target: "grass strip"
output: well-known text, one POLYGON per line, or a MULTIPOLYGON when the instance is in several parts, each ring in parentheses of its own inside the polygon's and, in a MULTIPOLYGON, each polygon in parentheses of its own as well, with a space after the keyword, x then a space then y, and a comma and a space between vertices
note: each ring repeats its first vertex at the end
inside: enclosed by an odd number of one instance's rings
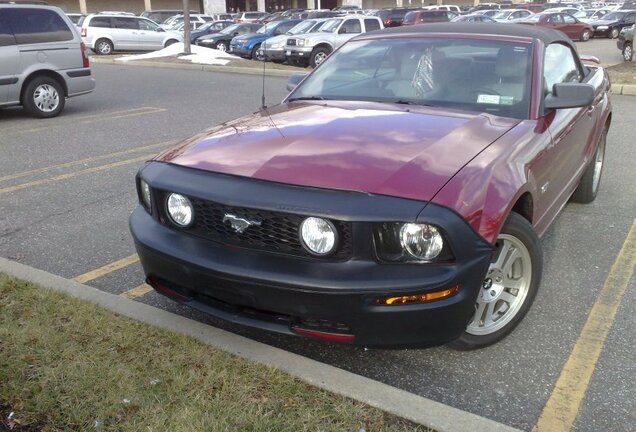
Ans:
POLYGON ((606 68, 607 72, 610 77, 610 82, 618 84, 636 84, 636 60, 631 62, 625 62, 614 65, 606 68))
POLYGON ((72 297, 0 274, 0 430, 27 431, 276 431, 427 431, 431 430, 369 406, 313 387, 280 371, 232 355, 206 345, 189 337, 173 333, 138 322, 72 297))

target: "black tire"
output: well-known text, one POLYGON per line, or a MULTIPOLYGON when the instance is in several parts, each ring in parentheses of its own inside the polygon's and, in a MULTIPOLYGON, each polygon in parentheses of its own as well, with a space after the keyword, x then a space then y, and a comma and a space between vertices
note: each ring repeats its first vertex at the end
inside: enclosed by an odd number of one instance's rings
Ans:
POLYGON ((313 50, 311 54, 309 63, 312 68, 315 68, 321 64, 331 52, 331 50, 325 47, 318 47, 313 50))
POLYGON ((593 157, 585 171, 577 188, 571 198, 571 202, 586 204, 592 202, 596 198, 600 184, 605 157, 607 129, 603 129, 593 157))
POLYGON ((169 39, 171 40, 166 41, 164 45, 164 48, 166 48, 178 42, 178 41, 174 39, 169 39))
POLYGON ((25 88, 22 98, 22 105, 32 115, 39 118, 49 118, 57 116, 62 110, 65 104, 65 94, 62 85, 55 79, 45 76, 35 78, 29 82, 25 88))
MULTIPOLYGON (((497 240, 493 261, 476 300, 476 312, 467 329, 458 339, 448 344, 451 348, 462 351, 480 349, 496 343, 511 333, 527 313, 535 298, 539 288, 542 272, 543 260, 542 251, 538 237, 529 222, 523 217, 516 213, 511 213, 508 217, 497 240), (506 288, 501 289, 498 294, 491 296, 489 303, 494 311, 498 304, 500 311, 504 304, 508 304, 507 308, 495 323, 504 323, 501 328, 496 329, 496 324, 491 333, 478 334, 470 329, 477 317, 477 310, 478 300, 488 292, 493 293, 498 285, 493 281, 494 269, 500 257, 506 262, 506 258, 501 256, 501 247, 512 239, 526 249, 513 247, 507 250, 509 255, 519 252, 519 258, 511 258, 513 263, 517 263, 521 260, 523 270, 527 269, 527 265, 524 260, 529 260, 530 269, 527 273, 529 278, 525 283, 525 294, 520 297, 514 307, 500 299, 506 288), (513 314, 506 317, 506 313, 513 314)), ((501 282, 498 287, 504 286, 504 279, 497 279, 501 282)), ((515 296, 523 294, 520 289, 515 296)), ((506 277, 506 273, 498 273, 506 277)))
POLYGON ((610 38, 614 39, 617 38, 620 32, 621 31, 617 28, 611 28, 608 33, 609 37, 610 38))
POLYGON ((264 61, 264 56, 259 56, 257 53, 260 48, 261 44, 258 44, 254 46, 251 52, 250 57, 253 60, 264 61))
POLYGON ((589 40, 591 36, 591 32, 587 29, 585 29, 581 34, 579 40, 585 42, 589 40))
POLYGON ((624 61, 628 61, 626 62, 632 61, 633 57, 633 46, 629 43, 625 43, 624 48, 623 46, 622 54, 624 61))
POLYGON ((112 53, 114 49, 113 43, 109 40, 104 38, 100 38, 102 39, 97 40, 94 45, 95 47, 95 52, 99 55, 107 55, 112 54, 112 53))
POLYGON ((228 51, 228 47, 227 42, 223 41, 219 41, 215 46, 215 49, 219 50, 223 52, 227 52, 228 51))

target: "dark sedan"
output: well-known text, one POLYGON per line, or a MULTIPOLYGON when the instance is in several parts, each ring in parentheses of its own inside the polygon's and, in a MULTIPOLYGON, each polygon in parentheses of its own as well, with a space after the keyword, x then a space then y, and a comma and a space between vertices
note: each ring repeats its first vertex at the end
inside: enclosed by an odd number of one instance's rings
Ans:
POLYGON ((633 24, 632 26, 623 28, 618 37, 617 42, 617 47, 622 53, 623 59, 626 61, 632 61, 633 57, 634 41, 635 26, 633 24))
POLYGON ((196 41, 197 45, 198 45, 210 48, 214 48, 224 52, 229 50, 231 40, 236 36, 253 33, 259 30, 262 26, 262 24, 250 23, 245 23, 241 24, 236 24, 229 26, 217 33, 204 37, 199 37, 196 41))
POLYGON ((572 41, 561 32, 538 27, 480 23, 456 23, 403 27, 362 34, 345 43, 307 76, 291 76, 287 86, 294 89, 280 104, 206 130, 168 149, 140 169, 136 179, 139 204, 130 217, 130 227, 148 283, 165 296, 225 320, 281 333, 368 346, 431 346, 451 342, 457 349, 476 349, 495 343, 509 334, 527 313, 539 289, 542 272, 542 248, 540 239, 568 201, 590 203, 599 190, 611 113, 608 76, 600 65, 584 66, 572 41))
POLYGON ((198 38, 217 33, 230 26, 235 24, 234 22, 225 20, 226 21, 217 21, 209 22, 203 25, 195 30, 191 31, 191 43, 197 44, 195 43, 198 38))
POLYGON ((590 24, 579 21, 578 19, 566 13, 557 13, 543 12, 545 13, 536 14, 522 20, 515 21, 515 23, 549 28, 561 31, 567 35, 573 40, 588 41, 594 32, 594 28, 590 24))
POLYGON ((590 22, 594 29, 594 36, 613 38, 617 38, 620 33, 621 29, 635 24, 636 16, 636 11, 632 10, 618 10, 604 15, 601 19, 590 22))

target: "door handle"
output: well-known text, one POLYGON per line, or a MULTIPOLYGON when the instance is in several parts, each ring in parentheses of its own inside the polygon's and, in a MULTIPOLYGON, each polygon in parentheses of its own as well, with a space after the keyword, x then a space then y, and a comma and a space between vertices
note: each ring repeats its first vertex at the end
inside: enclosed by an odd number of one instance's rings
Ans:
POLYGON ((595 106, 593 105, 592 105, 588 107, 586 111, 586 114, 591 117, 593 114, 595 110, 595 106))

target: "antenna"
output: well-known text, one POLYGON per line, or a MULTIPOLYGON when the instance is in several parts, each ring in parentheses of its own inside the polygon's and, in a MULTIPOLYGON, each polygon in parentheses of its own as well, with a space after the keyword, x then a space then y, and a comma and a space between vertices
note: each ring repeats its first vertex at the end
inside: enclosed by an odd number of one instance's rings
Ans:
POLYGON ((265 93, 265 75, 266 57, 265 53, 266 47, 266 40, 263 42, 261 46, 263 50, 262 59, 263 66, 262 77, 262 95, 261 102, 262 104, 261 109, 265 110, 267 107, 266 108, 265 93))

